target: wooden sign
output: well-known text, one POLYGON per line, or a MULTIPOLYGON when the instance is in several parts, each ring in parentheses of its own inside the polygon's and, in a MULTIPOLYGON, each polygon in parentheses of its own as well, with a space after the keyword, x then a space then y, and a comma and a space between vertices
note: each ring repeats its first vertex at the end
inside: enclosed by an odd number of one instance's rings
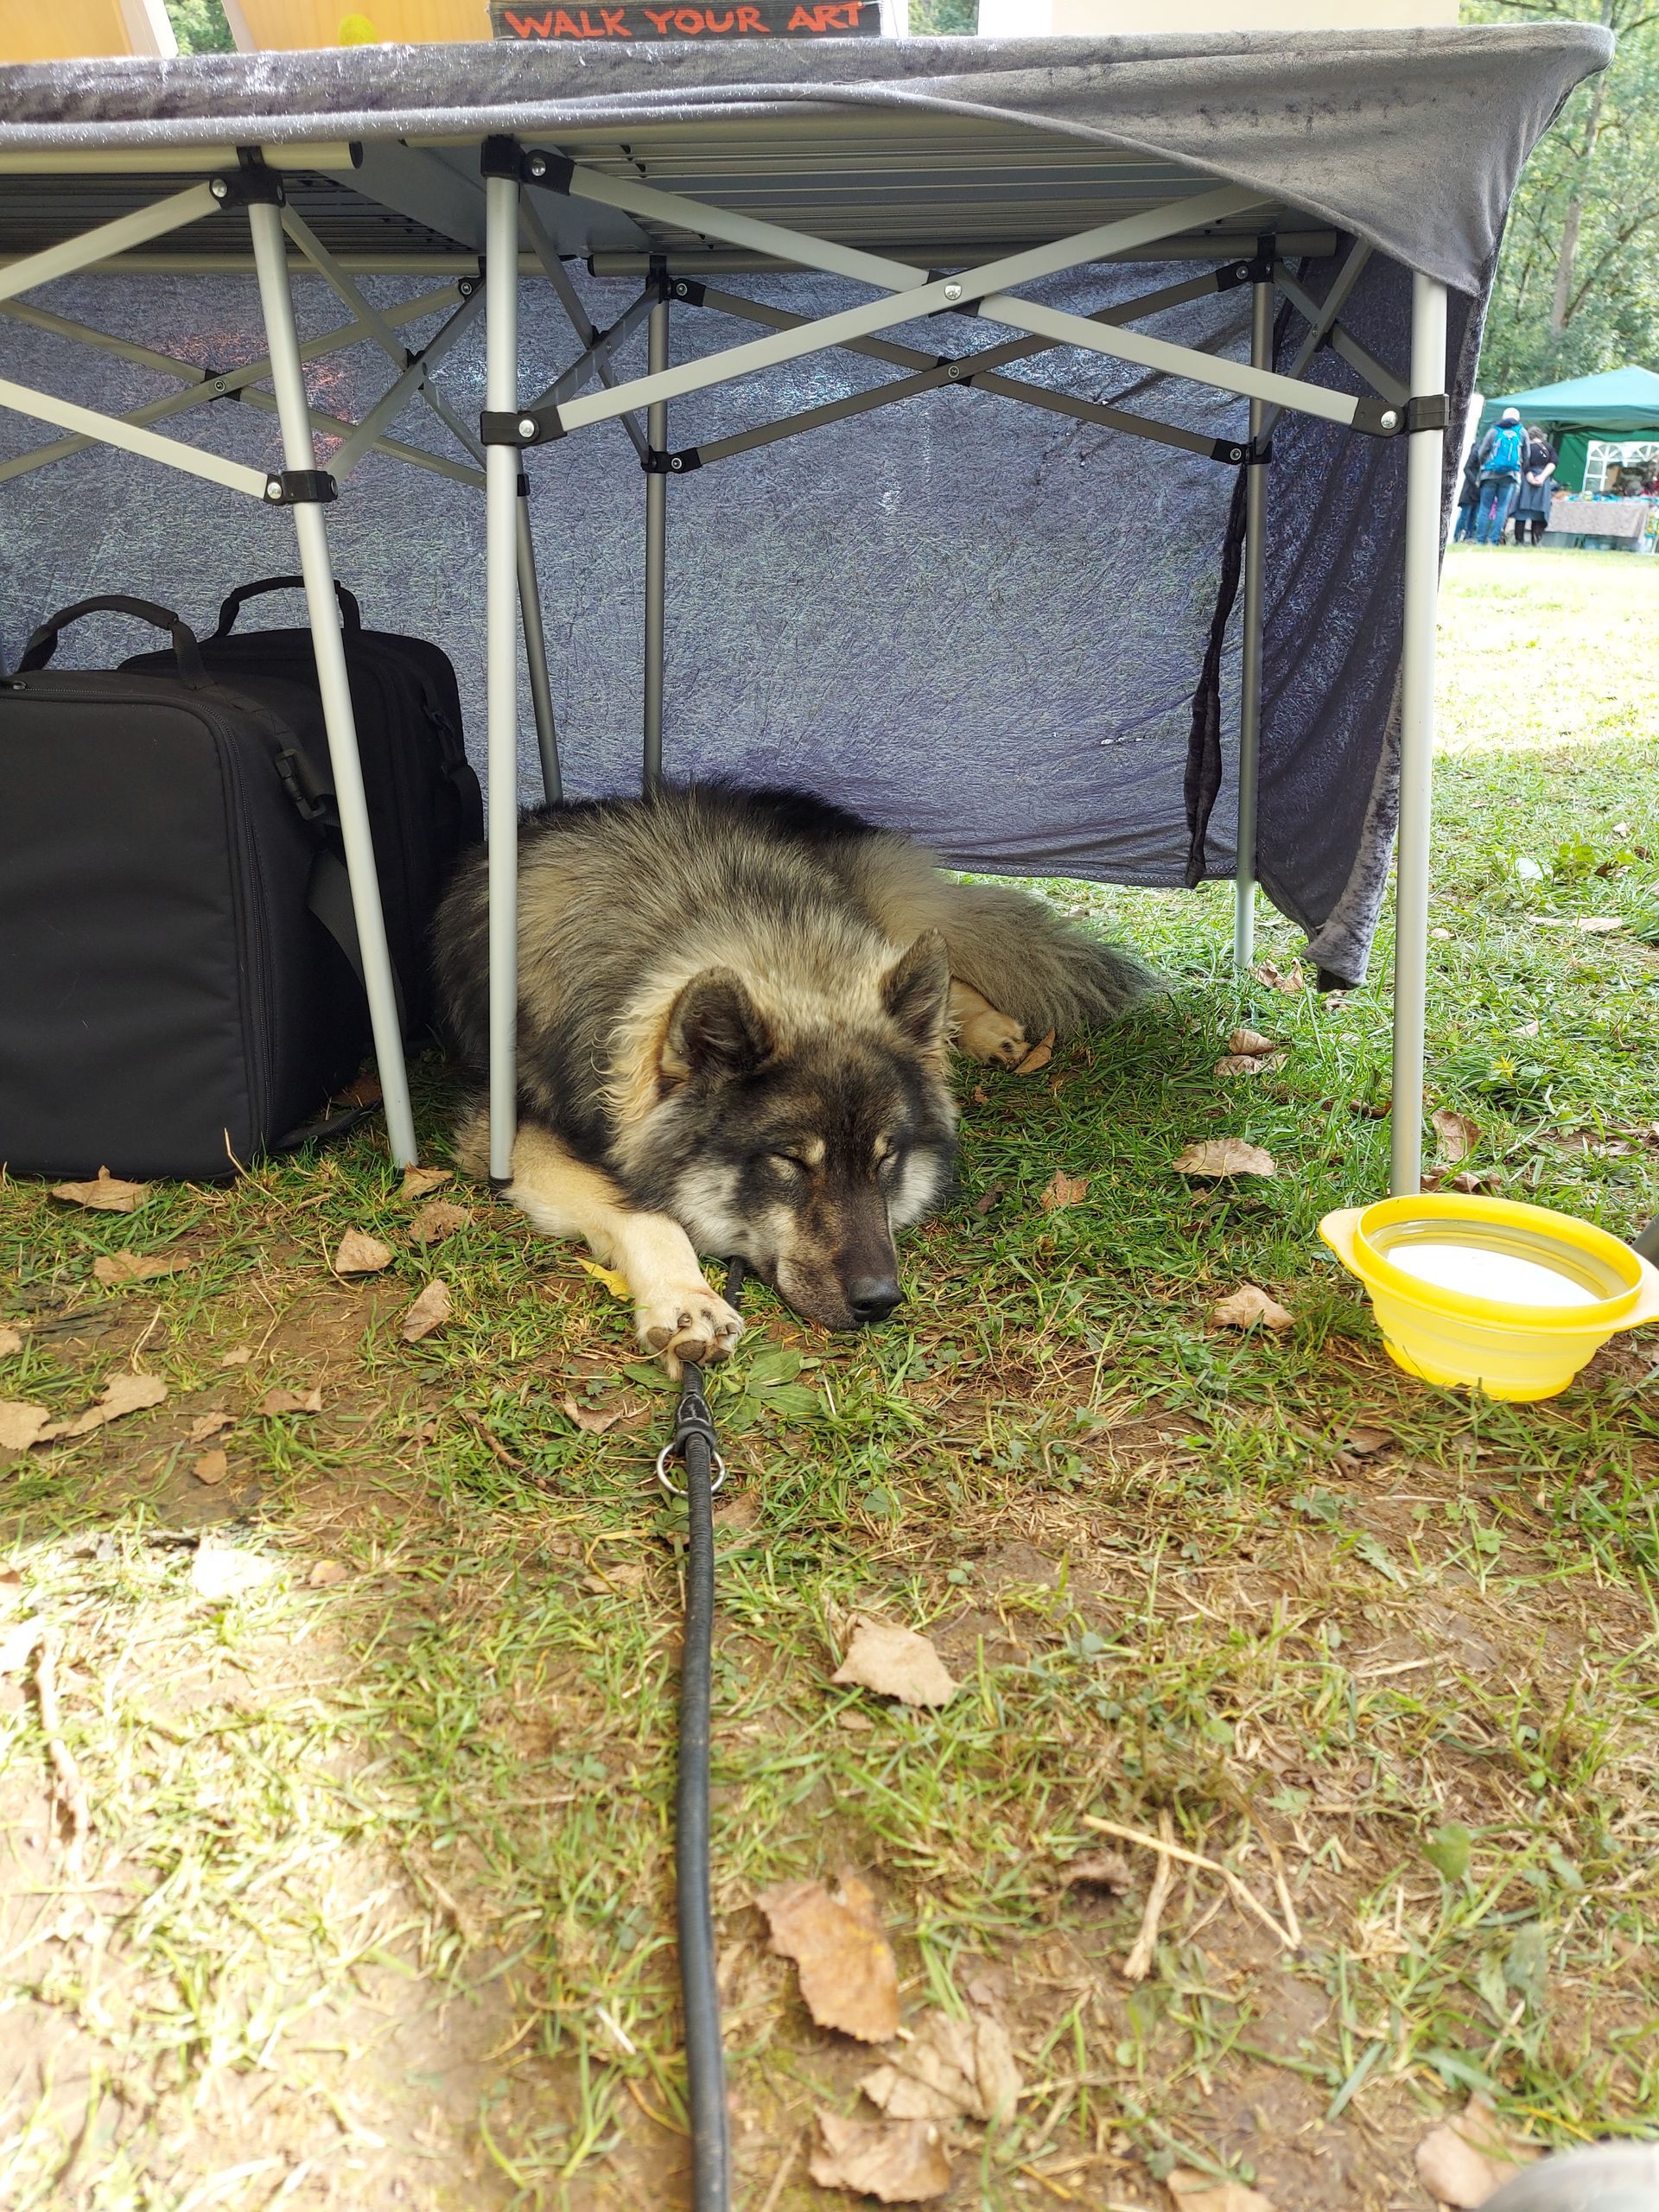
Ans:
POLYGON ((641 5, 632 0, 620 6, 545 7, 530 0, 492 0, 490 14, 496 39, 526 41, 606 41, 610 42, 713 41, 739 38, 811 39, 880 36, 880 0, 758 0, 751 5, 641 5))

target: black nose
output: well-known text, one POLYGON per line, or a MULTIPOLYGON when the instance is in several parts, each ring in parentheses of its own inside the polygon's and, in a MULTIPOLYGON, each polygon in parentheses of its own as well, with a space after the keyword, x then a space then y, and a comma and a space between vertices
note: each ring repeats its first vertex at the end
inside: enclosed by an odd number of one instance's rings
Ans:
POLYGON ((847 1301, 855 1325, 863 1326, 885 1320, 901 1301, 902 1294, 898 1282, 890 1275, 855 1278, 846 1285, 847 1301))

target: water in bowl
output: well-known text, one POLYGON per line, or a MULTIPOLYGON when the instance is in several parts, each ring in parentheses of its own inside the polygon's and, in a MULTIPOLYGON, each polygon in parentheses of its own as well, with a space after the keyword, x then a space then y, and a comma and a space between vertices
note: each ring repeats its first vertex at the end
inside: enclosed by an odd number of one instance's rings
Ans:
POLYGON ((1377 1251, 1400 1271, 1435 1287, 1488 1300, 1541 1309, 1587 1306, 1615 1295, 1625 1287, 1611 1269, 1588 1255, 1558 1244, 1546 1236, 1516 1227, 1436 1221, 1394 1224, 1374 1239, 1377 1251))

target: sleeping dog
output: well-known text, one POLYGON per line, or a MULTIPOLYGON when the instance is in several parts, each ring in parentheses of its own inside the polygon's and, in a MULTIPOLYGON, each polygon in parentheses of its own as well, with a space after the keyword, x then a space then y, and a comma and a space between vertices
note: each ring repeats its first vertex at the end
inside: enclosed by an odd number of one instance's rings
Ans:
MULTIPOLYGON (((835 1330, 882 1320, 899 1301, 894 1233, 923 1217, 950 1185, 956 1140, 950 1052, 1014 1065, 1037 1039, 1108 1021, 1152 982, 1133 958, 1065 925, 1038 899, 1004 888, 953 881, 918 845, 799 792, 707 785, 532 810, 520 827, 518 1063, 520 1121, 507 1196, 546 1234, 579 1238, 628 1281, 641 1340, 668 1362, 721 1360, 732 1351, 742 1321, 703 1278, 698 1251, 740 1257, 803 1316, 835 1330)), ((487 925, 486 856, 471 855, 438 916, 436 959, 448 1024, 473 1070, 487 1065, 487 925)), ((480 1174, 487 1166, 487 1116, 475 1096, 458 1133, 461 1166, 480 1174)))

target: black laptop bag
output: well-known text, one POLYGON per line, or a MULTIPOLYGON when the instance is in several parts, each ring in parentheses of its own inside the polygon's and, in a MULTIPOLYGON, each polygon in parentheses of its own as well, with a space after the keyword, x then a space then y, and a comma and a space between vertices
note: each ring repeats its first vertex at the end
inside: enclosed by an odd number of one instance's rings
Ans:
POLYGON ((122 596, 70 606, 35 631, 13 675, 0 677, 0 1160, 16 1173, 223 1179, 299 1131, 359 1065, 370 1034, 341 867, 306 793, 326 780, 327 749, 315 687, 207 670, 192 633, 169 610, 122 596), (171 632, 174 645, 159 669, 61 673, 48 667, 62 628, 92 612, 127 613, 171 632), (319 918, 345 908, 345 946, 319 918))
MULTIPOLYGON (((483 841, 482 794, 464 749, 459 696, 454 668, 443 652, 426 640, 365 630, 356 597, 338 584, 345 654, 391 962, 399 983, 406 1038, 424 1033, 433 1011, 429 931, 437 904, 461 851, 483 841)), ((237 617, 246 601, 268 594, 302 588, 302 578, 288 575, 245 584, 224 600, 216 631, 200 644, 209 675, 229 684, 271 678, 307 688, 321 709, 311 632, 308 627, 236 631, 237 617)), ((324 782, 312 793, 327 832, 340 845, 325 747, 307 753, 324 782)), ((130 671, 166 664, 168 656, 149 655, 124 664, 130 671)))

